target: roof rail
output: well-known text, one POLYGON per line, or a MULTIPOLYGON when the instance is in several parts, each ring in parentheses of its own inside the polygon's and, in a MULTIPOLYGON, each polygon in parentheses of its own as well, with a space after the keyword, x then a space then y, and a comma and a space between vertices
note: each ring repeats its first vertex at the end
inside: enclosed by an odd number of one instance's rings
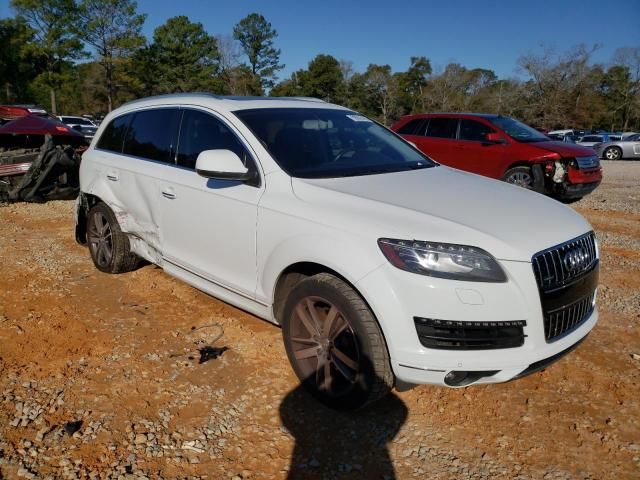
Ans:
POLYGON ((178 98, 186 96, 205 96, 211 98, 220 99, 224 97, 208 92, 181 92, 179 93, 163 94, 161 95, 149 96, 129 101, 120 106, 129 105, 149 100, 178 98))
POLYGON ((123 104, 122 106, 126 106, 149 100, 168 99, 178 98, 188 96, 199 96, 221 100, 243 101, 265 100, 304 101, 318 103, 326 103, 324 100, 312 97, 303 97, 299 96, 283 97, 255 96, 224 96, 218 95, 208 92, 182 92, 180 93, 165 94, 145 97, 129 101, 123 104))

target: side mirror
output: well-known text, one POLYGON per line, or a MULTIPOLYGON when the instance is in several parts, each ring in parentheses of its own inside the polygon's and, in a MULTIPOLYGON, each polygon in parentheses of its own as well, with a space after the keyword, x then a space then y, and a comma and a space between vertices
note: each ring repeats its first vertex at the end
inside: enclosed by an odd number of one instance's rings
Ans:
POLYGON ((492 143, 497 144, 506 143, 504 139, 500 134, 495 132, 490 132, 492 133, 487 133, 485 136, 485 141, 488 143, 492 143))
POLYGON ((201 152, 198 156, 196 162, 196 172, 200 175, 206 178, 224 180, 247 181, 254 178, 254 174, 249 171, 237 154, 229 150, 222 149, 216 150, 206 150, 201 152))

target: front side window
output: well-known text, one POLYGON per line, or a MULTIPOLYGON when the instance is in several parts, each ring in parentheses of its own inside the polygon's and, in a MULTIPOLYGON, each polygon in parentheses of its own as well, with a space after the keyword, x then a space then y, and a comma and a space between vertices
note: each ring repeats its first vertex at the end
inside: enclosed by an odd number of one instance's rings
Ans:
POLYGON ((125 139, 123 153, 137 157, 169 163, 173 163, 178 126, 181 113, 179 109, 171 108, 156 109, 139 111, 135 113, 125 139))
POLYGON ((122 152, 124 137, 130 122, 134 114, 127 114, 116 118, 109 123, 103 132, 96 146, 98 149, 110 151, 118 153, 122 152))
POLYGON ((249 128, 268 150, 280 167, 293 177, 308 178, 329 178, 386 173, 425 168, 437 165, 427 157, 417 151, 389 130, 363 116, 349 110, 321 108, 267 108, 235 111, 235 115, 249 128))
POLYGON ((187 168, 194 169, 198 155, 205 150, 227 149, 232 151, 240 157, 248 168, 253 168, 253 163, 248 160, 248 154, 234 133, 223 123, 212 115, 196 110, 185 110, 181 124, 177 160, 177 164, 187 168))
POLYGON ((460 123, 460 140, 477 141, 481 142, 486 140, 486 135, 495 131, 492 128, 480 122, 472 120, 466 119, 462 119, 460 123))
POLYGON ((422 118, 418 119, 415 119, 408 122, 399 129, 397 133, 405 135, 424 135, 427 119, 422 118))
POLYGON ((429 119, 429 124, 427 128, 426 136, 431 137, 451 139, 455 139, 458 123, 458 119, 452 118, 434 117, 429 119))
POLYGON ((549 141, 549 138, 540 132, 514 119, 507 117, 497 116, 499 117, 488 118, 487 120, 502 130, 513 139, 522 143, 528 143, 549 141))

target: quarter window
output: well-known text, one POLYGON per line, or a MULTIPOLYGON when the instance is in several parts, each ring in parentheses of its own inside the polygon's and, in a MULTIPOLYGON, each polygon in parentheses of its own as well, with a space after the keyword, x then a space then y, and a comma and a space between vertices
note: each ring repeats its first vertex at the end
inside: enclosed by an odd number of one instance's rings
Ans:
POLYGON ((426 136, 431 137, 455 139, 457 128, 458 123, 458 119, 452 118, 434 117, 430 119, 427 131, 426 136))
POLYGON ((460 124, 460 140, 479 141, 485 141, 487 133, 491 133, 494 131, 489 127, 482 123, 472 120, 465 119, 461 119, 460 124))
POLYGON ((99 149, 120 153, 122 152, 124 137, 128 126, 133 115, 132 114, 128 114, 116 118, 109 123, 102 134, 96 146, 99 149))
POLYGON ((146 110, 135 113, 124 142, 124 153, 129 155, 162 162, 173 163, 173 155, 175 151, 175 146, 178 127, 180 110, 169 108, 162 109, 146 110))
POLYGON ((177 164, 194 170, 198 155, 205 150, 227 149, 232 151, 238 155, 249 169, 255 168, 249 160, 248 154, 234 133, 224 124, 212 115, 196 110, 185 110, 180 131, 180 135, 177 159, 177 164))

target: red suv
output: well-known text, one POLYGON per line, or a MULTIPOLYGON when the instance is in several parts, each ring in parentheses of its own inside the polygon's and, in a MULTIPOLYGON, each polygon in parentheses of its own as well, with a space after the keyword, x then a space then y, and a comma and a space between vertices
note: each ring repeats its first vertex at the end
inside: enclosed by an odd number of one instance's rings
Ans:
POLYGON ((576 200, 593 191, 601 183, 602 173, 599 160, 593 149, 555 141, 536 130, 511 118, 493 114, 450 114, 440 113, 411 115, 401 118, 391 129, 413 143, 423 152, 442 164, 508 182, 568 201, 576 200))

